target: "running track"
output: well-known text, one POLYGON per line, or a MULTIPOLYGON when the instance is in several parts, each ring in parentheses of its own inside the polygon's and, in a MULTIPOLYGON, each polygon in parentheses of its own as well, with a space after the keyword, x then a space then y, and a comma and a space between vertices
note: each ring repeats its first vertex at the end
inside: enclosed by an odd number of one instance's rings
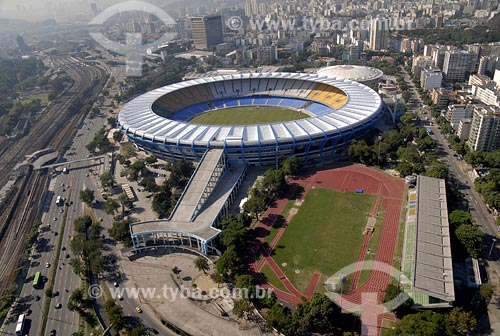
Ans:
MULTIPOLYGON (((380 202, 385 212, 384 220, 378 246, 375 252, 375 261, 387 264, 387 269, 371 272, 370 277, 365 283, 358 287, 360 269, 355 270, 351 284, 351 292, 343 295, 343 310, 358 306, 363 302, 365 308, 362 315, 363 325, 362 335, 378 335, 382 318, 379 304, 382 302, 385 290, 390 280, 389 271, 393 261, 405 189, 403 180, 390 177, 382 172, 358 165, 351 165, 343 167, 320 171, 308 176, 292 181, 292 187, 284 198, 277 200, 263 215, 260 222, 256 225, 256 229, 268 230, 282 211, 287 203, 297 184, 305 185, 304 197, 313 186, 336 189, 342 192, 349 191, 353 192, 357 189, 363 189, 365 194, 377 196, 370 214, 375 216, 380 202)), ((298 304, 305 298, 309 299, 312 295, 321 278, 321 273, 314 273, 305 293, 300 293, 287 278, 285 274, 272 258, 271 253, 286 229, 291 218, 288 216, 269 246, 264 243, 264 237, 257 238, 257 242, 252 251, 255 256, 260 251, 261 259, 249 265, 258 282, 263 288, 273 288, 271 284, 267 283, 264 277, 259 274, 263 266, 267 263, 281 281, 288 293, 274 288, 275 293, 277 297, 291 304, 298 304)), ((364 261, 368 240, 367 235, 357 261, 364 261)))

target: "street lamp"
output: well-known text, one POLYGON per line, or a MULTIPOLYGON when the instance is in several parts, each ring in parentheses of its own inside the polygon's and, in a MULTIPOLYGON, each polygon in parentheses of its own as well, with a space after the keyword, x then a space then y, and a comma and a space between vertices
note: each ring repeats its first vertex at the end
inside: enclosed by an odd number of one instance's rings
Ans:
POLYGON ((489 258, 491 255, 492 251, 496 241, 495 237, 494 239, 493 237, 492 242, 488 256, 489 258))
POLYGON ((381 137, 383 136, 378 136, 378 142, 379 140, 378 147, 378 164, 376 165, 380 166, 380 160, 381 142, 383 138, 381 137))

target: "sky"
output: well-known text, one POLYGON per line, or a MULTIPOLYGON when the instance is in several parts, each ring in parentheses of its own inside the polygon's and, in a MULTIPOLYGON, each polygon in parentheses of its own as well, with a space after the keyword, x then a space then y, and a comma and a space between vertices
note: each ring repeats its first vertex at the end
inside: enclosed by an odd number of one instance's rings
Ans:
MULTIPOLYGON (((109 6, 120 2, 120 0, 0 0, 0 18, 17 19, 32 22, 38 22, 50 19, 53 19, 60 23, 76 22, 87 22, 91 20, 92 16, 91 7, 90 3, 96 3, 98 9, 102 10, 109 6)), ((157 5, 164 5, 172 0, 148 0, 147 2, 157 5)))

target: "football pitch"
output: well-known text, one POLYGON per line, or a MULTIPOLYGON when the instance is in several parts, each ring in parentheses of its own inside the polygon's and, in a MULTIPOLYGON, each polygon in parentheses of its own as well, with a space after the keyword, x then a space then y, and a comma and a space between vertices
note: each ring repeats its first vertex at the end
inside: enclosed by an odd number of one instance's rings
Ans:
POLYGON ((311 117, 310 115, 293 109, 271 106, 246 106, 244 107, 236 107, 223 109, 213 110, 196 116, 190 120, 191 123, 211 125, 241 125, 260 124, 296 120, 311 117))
MULTIPOLYGON (((319 272, 323 275, 321 283, 344 267, 357 261, 363 240, 363 232, 367 223, 368 216, 375 202, 375 196, 348 192, 343 193, 336 190, 315 187, 311 189, 306 195, 303 203, 296 214, 292 219, 278 243, 273 250, 273 258, 294 285, 300 291, 305 291, 314 272, 319 272)), ((318 286, 317 290, 321 290, 318 286)))

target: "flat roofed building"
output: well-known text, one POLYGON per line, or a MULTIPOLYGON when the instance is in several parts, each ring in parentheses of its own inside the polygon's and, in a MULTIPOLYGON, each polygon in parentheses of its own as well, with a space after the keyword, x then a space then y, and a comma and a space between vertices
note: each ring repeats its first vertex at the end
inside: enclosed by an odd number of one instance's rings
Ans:
POLYGON ((421 87, 425 90, 427 91, 433 89, 441 87, 442 78, 443 78, 442 74, 440 70, 436 68, 426 68, 428 69, 423 69, 421 73, 421 87))
POLYGON ((475 151, 488 151, 498 149, 500 149, 500 111, 499 107, 479 105, 480 106, 475 106, 468 140, 467 143, 470 148, 475 151))
POLYGON ((425 308, 446 308, 452 306, 455 300, 455 296, 448 216, 448 212, 446 196, 446 185, 444 180, 418 175, 416 188, 409 191, 409 198, 404 241, 402 270, 408 281, 401 281, 401 288, 412 298, 416 305, 425 308))
POLYGON ((210 15, 212 16, 194 17, 191 18, 191 26, 193 41, 196 49, 210 50, 214 48, 218 44, 223 43, 223 30, 222 17, 219 15, 210 15))

